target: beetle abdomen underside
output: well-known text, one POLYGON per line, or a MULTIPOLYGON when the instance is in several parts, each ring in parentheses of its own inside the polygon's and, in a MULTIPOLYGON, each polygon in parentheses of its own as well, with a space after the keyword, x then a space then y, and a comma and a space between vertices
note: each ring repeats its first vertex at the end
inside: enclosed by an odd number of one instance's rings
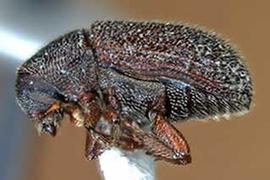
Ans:
POLYGON ((157 81, 163 83, 166 88, 167 108, 170 109, 168 116, 174 120, 194 118, 205 118, 209 116, 215 116, 245 111, 249 109, 252 96, 252 86, 250 77, 241 57, 235 49, 229 44, 213 33, 209 33, 196 28, 184 25, 165 24, 159 23, 135 22, 105 21, 107 22, 96 22, 92 27, 93 43, 98 63, 102 66, 113 68, 132 78, 144 81, 157 81))

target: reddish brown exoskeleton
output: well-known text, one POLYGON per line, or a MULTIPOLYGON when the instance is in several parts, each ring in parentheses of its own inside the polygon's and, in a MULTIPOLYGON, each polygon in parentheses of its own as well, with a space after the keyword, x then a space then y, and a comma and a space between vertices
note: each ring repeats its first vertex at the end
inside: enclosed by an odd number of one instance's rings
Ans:
POLYGON ((86 157, 91 160, 101 154, 104 150, 113 146, 127 150, 143 149, 147 153, 159 159, 163 159, 178 164, 186 164, 191 162, 190 150, 187 142, 181 133, 170 124, 175 121, 184 121, 192 119, 202 119, 241 112, 249 110, 252 96, 252 84, 249 74, 238 53, 226 42, 214 34, 196 28, 181 24, 176 25, 171 24, 140 22, 104 21, 94 23, 89 29, 76 30, 61 37, 44 47, 18 69, 16 88, 18 102, 21 107, 36 124, 39 132, 55 135, 58 127, 64 119, 70 119, 75 125, 85 127, 87 131, 86 150, 86 157))

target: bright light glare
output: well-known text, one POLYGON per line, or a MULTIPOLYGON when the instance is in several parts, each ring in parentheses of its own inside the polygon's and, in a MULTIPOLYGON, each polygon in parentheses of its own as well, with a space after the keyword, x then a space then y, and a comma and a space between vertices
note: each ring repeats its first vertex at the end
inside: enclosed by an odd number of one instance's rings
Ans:
POLYGON ((20 60, 25 60, 28 58, 29 58, 41 47, 41 43, 36 42, 26 38, 20 37, 15 34, 8 32, 9 31, 0 30, 0 53, 2 53, 17 59, 20 60))
POLYGON ((154 176, 154 159, 151 157, 147 155, 142 151, 127 152, 114 148, 110 148, 112 149, 107 150, 100 155, 99 158, 100 168, 105 180, 151 180, 155 179, 154 176))

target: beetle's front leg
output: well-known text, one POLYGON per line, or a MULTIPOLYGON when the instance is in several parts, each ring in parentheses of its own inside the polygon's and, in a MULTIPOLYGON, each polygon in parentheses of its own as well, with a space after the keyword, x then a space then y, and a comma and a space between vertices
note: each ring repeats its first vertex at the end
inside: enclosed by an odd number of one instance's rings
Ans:
POLYGON ((69 106, 68 108, 72 118, 71 117, 71 122, 75 124, 75 125, 79 127, 83 126, 87 129, 86 130, 85 155, 86 159, 90 160, 94 159, 100 155, 104 150, 108 148, 108 145, 110 141, 106 136, 96 131, 96 128, 99 127, 98 124, 99 123, 102 116, 102 109, 100 103, 99 103, 95 93, 87 92, 80 94, 80 107, 76 106, 69 106))

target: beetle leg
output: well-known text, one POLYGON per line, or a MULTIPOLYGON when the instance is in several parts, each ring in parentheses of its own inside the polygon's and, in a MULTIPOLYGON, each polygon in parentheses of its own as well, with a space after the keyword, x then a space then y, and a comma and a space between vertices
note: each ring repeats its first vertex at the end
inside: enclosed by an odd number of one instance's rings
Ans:
POLYGON ((133 150, 139 147, 139 143, 133 140, 130 135, 132 132, 127 129, 122 129, 121 122, 122 121, 117 118, 119 118, 117 115, 112 109, 107 109, 103 114, 104 120, 105 118, 110 125, 111 123, 110 134, 111 139, 112 137, 112 142, 111 146, 119 147, 126 150, 133 150))
POLYGON ((187 164, 187 162, 177 159, 174 158, 175 154, 175 152, 169 147, 154 135, 149 133, 147 133, 142 136, 143 138, 143 149, 147 152, 145 153, 154 157, 158 160, 163 160, 176 164, 187 164))
POLYGON ((101 111, 102 111, 99 103, 97 99, 96 100, 96 96, 94 93, 88 92, 89 93, 84 93, 80 95, 80 105, 82 109, 81 111, 83 115, 84 119, 83 124, 85 127, 93 127, 101 117, 101 111))
POLYGON ((52 104, 47 110, 44 115, 46 115, 61 108, 61 106, 59 102, 56 102, 52 104))
POLYGON ((143 141, 138 138, 134 136, 134 129, 130 126, 125 126, 124 123, 129 120, 128 116, 119 116, 118 112, 116 111, 119 109, 119 105, 116 97, 115 96, 115 92, 113 88, 108 88, 103 92, 103 96, 105 101, 106 107, 102 114, 105 120, 111 124, 111 130, 110 134, 112 138, 112 142, 111 146, 119 147, 120 148, 126 150, 132 151, 136 149, 141 149, 143 146, 143 141))
POLYGON ((168 161, 170 161, 172 158, 174 154, 174 152, 167 146, 157 138, 154 134, 150 132, 150 133, 145 132, 137 126, 126 121, 123 123, 124 125, 123 129, 131 131, 129 132, 131 138, 134 142, 138 142, 138 144, 140 144, 139 148, 145 150, 146 154, 147 154, 156 158, 157 159, 162 159, 168 161))
POLYGON ((128 130, 129 131, 128 135, 132 141, 137 142, 140 146, 134 148, 140 148, 144 149, 147 154, 153 156, 157 159, 162 159, 172 163, 185 165, 191 162, 191 159, 189 147, 186 141, 183 136, 178 130, 168 123, 160 116, 158 116, 153 119, 154 123, 152 128, 150 132, 146 132, 140 128, 137 124, 127 121, 123 121, 123 125, 122 129, 128 130))
POLYGON ((112 138, 112 146, 120 147, 121 148, 127 150, 133 150, 139 147, 140 146, 139 143, 130 138, 131 137, 130 135, 132 132, 130 130, 126 129, 123 131, 121 123, 122 121, 118 119, 120 118, 111 107, 108 107, 105 111, 104 109, 103 116, 104 118, 110 125, 111 123, 110 134, 112 138))
POLYGON ((168 147, 174 152, 173 156, 170 157, 170 161, 174 161, 175 163, 186 164, 190 163, 191 161, 190 149, 188 144, 181 132, 180 132, 173 126, 162 116, 158 114, 154 113, 149 117, 151 118, 153 123, 152 128, 152 132, 158 140, 164 144, 168 147))
POLYGON ((85 153, 85 156, 87 160, 91 160, 95 159, 101 154, 109 147, 108 144, 109 144, 105 138, 106 137, 103 137, 99 134, 95 132, 91 129, 88 129, 88 131, 86 135, 85 153))
POLYGON ((61 108, 61 104, 58 102, 53 102, 55 103, 51 104, 45 112, 42 112, 38 114, 39 119, 43 118, 51 113, 52 113, 59 110, 61 108))
POLYGON ((120 122, 119 122, 118 126, 119 130, 120 130, 118 139, 117 144, 117 146, 125 150, 132 151, 134 151, 136 149, 142 149, 143 145, 142 140, 139 138, 135 136, 135 129, 130 125, 126 125, 124 124, 128 122, 124 120, 120 122))

